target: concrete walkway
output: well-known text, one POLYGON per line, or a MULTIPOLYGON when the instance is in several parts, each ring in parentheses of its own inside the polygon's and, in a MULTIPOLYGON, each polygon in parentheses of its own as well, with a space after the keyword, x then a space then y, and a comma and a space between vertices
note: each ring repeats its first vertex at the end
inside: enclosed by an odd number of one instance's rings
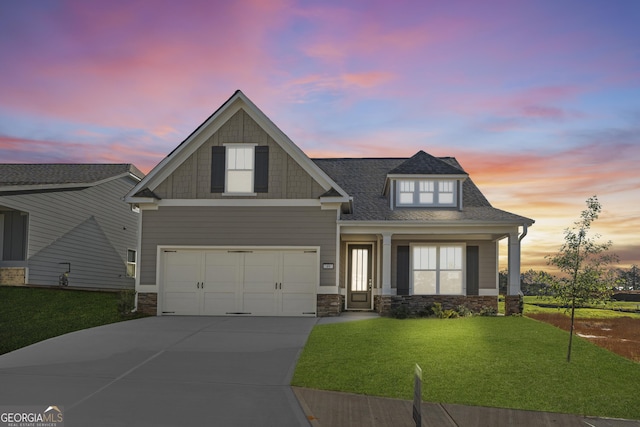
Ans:
POLYGON ((289 385, 299 353, 317 319, 309 318, 150 317, 76 332, 58 337, 0 356, 0 405, 4 411, 12 406, 37 405, 63 407, 65 426, 155 426, 301 426, 309 424, 289 385))
MULTIPOLYGON (((313 427, 415 427, 416 424, 412 417, 413 401, 300 388, 294 387, 294 391, 313 427)), ((640 427, 640 421, 610 419, 586 417, 564 414, 493 408, 475 407, 449 404, 421 403, 422 427, 568 427, 640 427)))

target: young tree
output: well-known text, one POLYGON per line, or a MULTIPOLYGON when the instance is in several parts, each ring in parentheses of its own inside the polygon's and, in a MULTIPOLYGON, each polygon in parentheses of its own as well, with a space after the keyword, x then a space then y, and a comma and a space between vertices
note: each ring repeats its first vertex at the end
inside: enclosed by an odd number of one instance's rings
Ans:
POLYGON ((592 224, 598 217, 602 209, 596 195, 586 200, 587 209, 583 210, 579 220, 575 222, 573 227, 564 231, 564 243, 556 255, 547 256, 548 264, 557 267, 561 274, 557 276, 548 275, 548 280, 555 298, 571 309, 571 315, 570 332, 567 356, 567 363, 571 360, 572 339, 574 332, 574 323, 575 309, 577 305, 601 303, 609 300, 613 292, 615 278, 610 276, 608 265, 617 262, 617 255, 607 253, 613 242, 598 243, 599 235, 592 237, 588 235, 592 224))

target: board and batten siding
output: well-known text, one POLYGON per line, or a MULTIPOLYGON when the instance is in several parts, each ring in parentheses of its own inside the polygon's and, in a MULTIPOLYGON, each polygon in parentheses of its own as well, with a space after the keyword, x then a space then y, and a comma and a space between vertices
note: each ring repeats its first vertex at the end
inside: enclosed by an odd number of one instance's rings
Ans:
MULTIPOLYGON (((142 210, 142 244, 140 260, 140 285, 156 285, 157 246, 217 246, 230 247, 253 246, 320 246, 320 263, 337 263, 336 244, 336 210, 322 210, 318 207, 159 207, 159 210, 142 210)), ((320 286, 335 286, 335 270, 321 270, 320 279, 320 286)))
POLYGON ((61 262, 71 262, 70 286, 93 288, 133 288, 135 280, 126 276, 127 249, 137 250, 137 232, 140 214, 132 211, 130 206, 121 199, 137 182, 129 177, 123 177, 80 190, 0 196, 0 205, 28 213, 28 239, 27 266, 29 270, 29 284, 40 285, 57 285, 59 276, 66 268, 61 262))
POLYGON ((251 198, 258 199, 316 199, 326 191, 290 156, 244 111, 240 110, 235 114, 216 132, 211 136, 168 177, 152 191, 162 199, 226 199, 237 198, 233 196, 222 196, 222 192, 211 192, 212 147, 218 147, 228 143, 239 144, 244 143, 268 147, 269 153, 268 191, 258 193, 251 198))

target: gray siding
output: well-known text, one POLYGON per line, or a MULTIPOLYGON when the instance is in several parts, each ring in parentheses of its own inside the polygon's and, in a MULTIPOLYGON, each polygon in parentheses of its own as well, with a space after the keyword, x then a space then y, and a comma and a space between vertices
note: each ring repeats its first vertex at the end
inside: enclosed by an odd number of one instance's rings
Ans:
MULTIPOLYGON (((309 207, 161 207, 157 210, 143 211, 142 234, 142 244, 140 262, 140 285, 156 285, 156 269, 157 249, 159 245, 222 246, 320 246, 320 262, 336 262, 336 211, 309 207)), ((335 270, 321 270, 320 285, 335 286, 335 270)))
POLYGON ((479 289, 496 289, 497 287, 498 274, 497 259, 497 242, 485 241, 481 242, 474 242, 473 244, 478 245, 480 249, 479 256, 479 289))
POLYGON ((28 213, 28 238, 27 265, 29 269, 29 283, 39 285, 57 285, 58 277, 66 267, 58 263, 71 262, 70 285, 93 288, 117 288, 134 286, 134 279, 126 277, 126 261, 127 249, 137 249, 137 231, 140 214, 132 212, 129 205, 122 201, 122 197, 131 189, 135 182, 130 177, 122 177, 84 190, 0 196, 0 205, 28 213))

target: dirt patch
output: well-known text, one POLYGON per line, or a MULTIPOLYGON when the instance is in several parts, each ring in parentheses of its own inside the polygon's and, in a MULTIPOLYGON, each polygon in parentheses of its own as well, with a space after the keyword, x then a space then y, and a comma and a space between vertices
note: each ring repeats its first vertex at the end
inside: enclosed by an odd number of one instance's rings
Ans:
MULTIPOLYGON (((576 334, 600 346, 636 362, 640 362, 640 319, 635 319, 627 317, 604 319, 575 319, 575 330, 576 334)), ((548 323, 568 331, 570 326, 570 318, 564 314, 558 313, 540 314, 529 314, 528 317, 548 323)))

